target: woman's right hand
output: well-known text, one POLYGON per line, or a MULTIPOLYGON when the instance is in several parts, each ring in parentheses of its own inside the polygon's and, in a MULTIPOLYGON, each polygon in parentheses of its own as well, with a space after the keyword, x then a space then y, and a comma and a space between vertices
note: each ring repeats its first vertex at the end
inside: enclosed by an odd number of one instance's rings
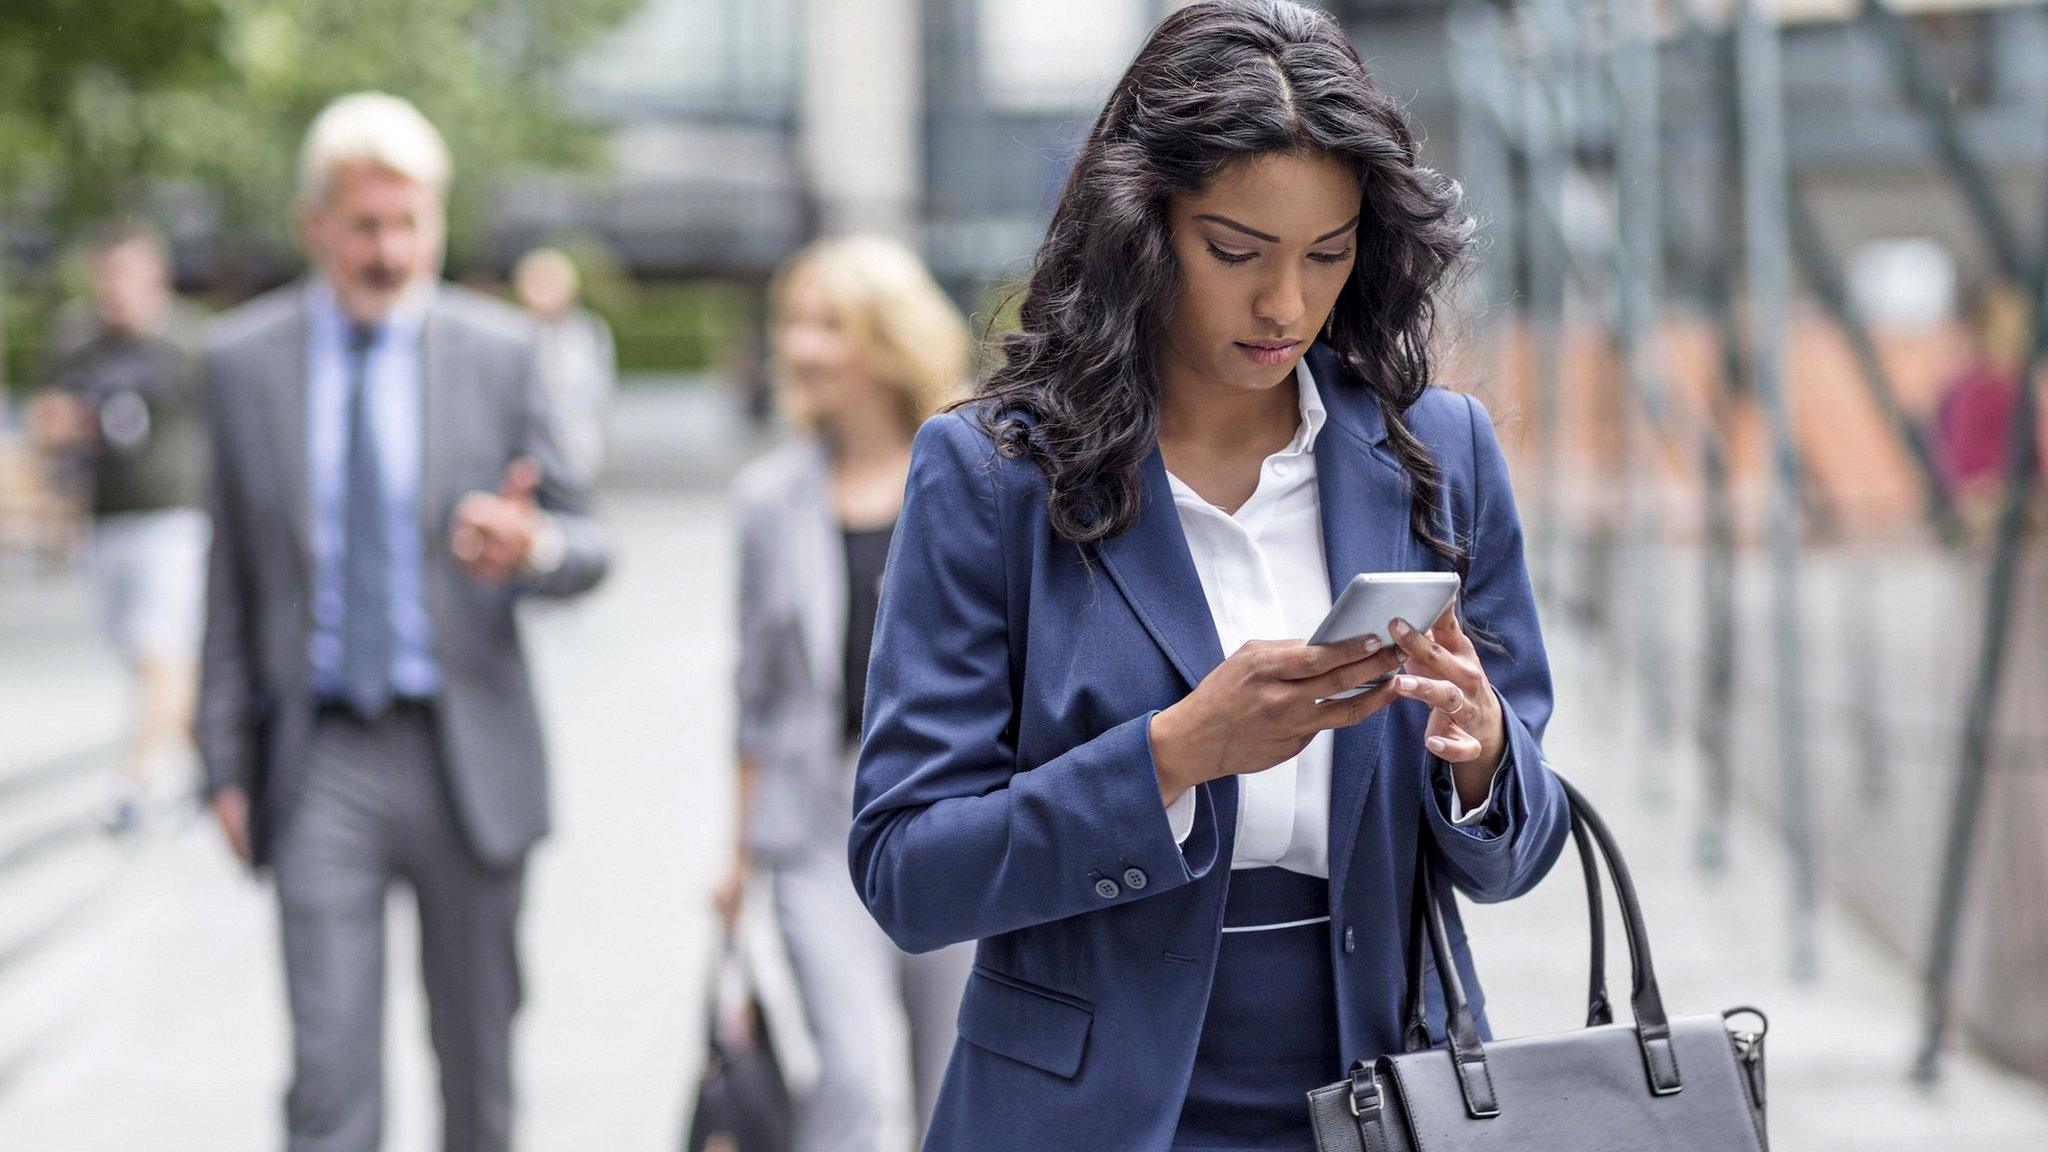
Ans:
POLYGON ((1400 649, 1369 636, 1332 644, 1309 645, 1301 641, 1249 641, 1213 669, 1185 698, 1154 715, 1148 729, 1162 800, 1170 804, 1186 790, 1208 780, 1263 771, 1298 755, 1319 731, 1345 727, 1364 720, 1398 697, 1391 682, 1352 698, 1321 704, 1315 702, 1396 670, 1403 656, 1400 649))

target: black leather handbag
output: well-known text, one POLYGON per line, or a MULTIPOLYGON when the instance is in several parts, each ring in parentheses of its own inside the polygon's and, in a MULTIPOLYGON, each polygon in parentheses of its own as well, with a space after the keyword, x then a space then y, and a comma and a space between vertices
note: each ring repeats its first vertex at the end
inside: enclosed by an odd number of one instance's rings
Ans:
POLYGON ((1308 1093, 1313 1129, 1321 1152, 1766 1152, 1763 1015, 1743 1006, 1717 1015, 1668 1018, 1661 1000, 1640 907, 1628 872, 1610 830, 1576 789, 1565 783, 1590 911, 1592 958, 1587 1024, 1583 1029, 1482 1043, 1450 950, 1428 838, 1422 840, 1411 926, 1404 1052, 1353 1064, 1349 1078, 1308 1093), (1633 1024, 1615 1024, 1605 984, 1602 903, 1595 848, 1612 876, 1631 958, 1633 1024), (1432 1048, 1423 994, 1425 946, 1431 951, 1447 1010, 1447 1047, 1432 1048), (1731 1031, 1730 1020, 1754 1016, 1757 1031, 1731 1031))
POLYGON ((752 983, 723 980, 721 970, 735 964, 735 943, 727 936, 707 999, 707 1053, 696 1093, 683 1152, 788 1152, 793 1145, 794 1126, 792 1101, 752 983))

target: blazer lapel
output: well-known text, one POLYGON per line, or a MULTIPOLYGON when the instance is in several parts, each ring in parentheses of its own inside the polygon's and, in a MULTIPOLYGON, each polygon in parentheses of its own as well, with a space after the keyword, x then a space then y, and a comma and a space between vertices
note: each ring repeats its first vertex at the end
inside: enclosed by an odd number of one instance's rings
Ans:
POLYGON ((830 470, 822 445, 813 445, 804 463, 805 475, 793 486, 790 530, 794 561, 788 572, 795 587, 800 627, 815 684, 831 693, 843 690, 847 576, 838 520, 832 506, 830 470))
POLYGON ((265 388, 272 424, 271 440, 276 449, 277 480, 304 570, 311 572, 313 559, 308 402, 310 360, 308 344, 309 317, 303 300, 293 312, 291 321, 278 332, 271 354, 275 365, 270 371, 270 385, 265 388))
POLYGON ((416 497, 418 526, 426 545, 423 555, 433 556, 448 528, 442 518, 452 513, 454 477, 448 474, 460 456, 451 438, 459 433, 453 418, 462 379, 459 329, 448 323, 441 307, 430 305, 422 323, 420 354, 420 455, 416 497))
MULTIPOLYGON (((1333 356, 1311 366, 1330 417, 1315 447, 1321 522, 1333 597, 1359 572, 1406 571, 1412 563, 1408 489, 1396 462, 1382 455, 1377 445, 1384 437, 1384 426, 1369 394, 1355 381, 1344 378, 1333 356)), ((1367 796, 1382 767, 1386 711, 1382 710, 1362 723, 1335 731, 1332 762, 1329 860, 1334 902, 1348 869, 1367 796)))
MULTIPOLYGON (((1121 534, 1098 542, 1094 551, 1134 613, 1191 689, 1223 661, 1223 654, 1205 594, 1175 507, 1162 455, 1155 444, 1140 468, 1140 507, 1134 522, 1121 534)), ((1234 846, 1240 792, 1238 777, 1230 776, 1201 785, 1204 805, 1213 805, 1221 855, 1227 862, 1234 846)))
POLYGON ((1099 542, 1096 550, 1111 578, 1146 629, 1192 689, 1223 659, 1213 620, 1178 517, 1161 454, 1155 444, 1140 468, 1140 509, 1132 524, 1121 534, 1099 542))

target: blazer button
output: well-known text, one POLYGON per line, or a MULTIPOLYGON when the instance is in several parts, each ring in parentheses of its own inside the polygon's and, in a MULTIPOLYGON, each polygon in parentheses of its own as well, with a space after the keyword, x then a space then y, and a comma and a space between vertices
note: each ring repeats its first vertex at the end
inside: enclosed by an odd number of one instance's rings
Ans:
POLYGON ((1112 900, 1120 896, 1121 890, 1115 881, 1105 878, 1099 879, 1095 886, 1095 890, 1099 896, 1106 900, 1112 900))
POLYGON ((1355 940, 1355 930, 1351 927, 1347 926, 1344 931, 1343 936, 1343 948, 1346 954, 1350 954, 1354 953, 1356 949, 1355 940))
POLYGON ((1124 885, 1134 891, 1144 889, 1148 882, 1148 876, 1141 870, 1134 867, 1125 870, 1123 875, 1124 885))

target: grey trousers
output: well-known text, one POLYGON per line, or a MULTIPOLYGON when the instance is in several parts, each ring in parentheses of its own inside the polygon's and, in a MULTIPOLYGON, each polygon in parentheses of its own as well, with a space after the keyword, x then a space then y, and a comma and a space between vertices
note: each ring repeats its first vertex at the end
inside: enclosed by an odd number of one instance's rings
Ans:
POLYGON ((919 1145, 956 1038, 956 1012, 973 959, 973 944, 959 944, 923 956, 903 953, 882 932, 856 894, 842 852, 822 851, 771 870, 775 909, 820 1057, 820 1081, 798 1108, 795 1152, 907 1152, 919 1145))
POLYGON ((285 1107, 290 1152, 375 1152, 381 1142, 386 899, 394 883, 410 884, 416 898, 431 1037, 439 1064, 446 1152, 502 1152, 509 1147, 512 1109, 510 1037, 521 992, 515 932, 523 893, 523 867, 488 868, 472 858, 449 801, 428 711, 401 705, 374 722, 323 712, 311 741, 306 788, 281 835, 274 861, 293 1034, 293 1072, 285 1107))

